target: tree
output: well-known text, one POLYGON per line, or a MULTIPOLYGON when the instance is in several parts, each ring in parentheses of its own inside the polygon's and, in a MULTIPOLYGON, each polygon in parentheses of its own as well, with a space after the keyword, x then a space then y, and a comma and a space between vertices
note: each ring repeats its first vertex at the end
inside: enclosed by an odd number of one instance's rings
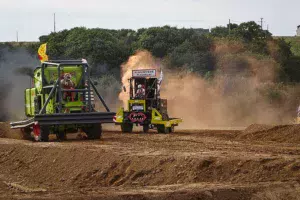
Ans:
POLYGON ((212 43, 210 39, 202 35, 200 35, 194 34, 193 36, 174 49, 174 50, 170 55, 170 62, 171 66, 178 67, 184 67, 188 69, 189 71, 198 73, 204 76, 207 72, 215 70, 214 69, 214 58, 210 52, 209 50, 211 46, 212 43))
POLYGON ((218 26, 211 29, 211 33, 210 34, 214 37, 219 37, 224 38, 229 36, 230 35, 229 33, 235 29, 238 28, 238 25, 233 23, 234 24, 227 24, 227 27, 222 26, 218 26))
POLYGON ((249 22, 241 23, 238 27, 233 30, 233 34, 235 37, 243 39, 244 42, 248 42, 263 40, 272 38, 271 37, 271 33, 267 31, 262 30, 260 26, 253 21, 251 21, 249 22))
POLYGON ((211 35, 215 37, 219 37, 223 38, 228 36, 229 35, 229 31, 227 27, 222 26, 218 26, 216 27, 211 29, 211 35))
POLYGON ((160 58, 165 57, 168 53, 172 52, 174 48, 183 42, 184 42, 184 40, 180 35, 180 30, 174 27, 165 26, 163 27, 152 27, 142 32, 139 36, 138 43, 138 47, 141 49, 145 49, 150 51, 155 56, 160 58))

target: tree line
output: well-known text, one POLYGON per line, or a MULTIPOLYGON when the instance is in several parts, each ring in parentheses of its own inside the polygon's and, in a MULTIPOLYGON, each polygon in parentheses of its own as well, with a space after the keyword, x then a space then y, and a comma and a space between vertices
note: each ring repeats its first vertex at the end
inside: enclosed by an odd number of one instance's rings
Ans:
MULTIPOLYGON (((243 44, 248 51, 257 56, 272 57, 281 67, 282 81, 296 82, 300 82, 300 59, 291 52, 291 45, 283 39, 277 38, 273 38, 270 32, 262 29, 259 25, 252 21, 239 24, 229 24, 225 27, 220 26, 213 28, 209 31, 204 29, 182 28, 172 27, 168 26, 158 27, 143 28, 136 30, 127 29, 115 30, 96 28, 90 29, 83 27, 77 27, 69 30, 65 30, 47 35, 41 36, 38 43, 29 43, 23 44, 34 57, 40 44, 47 42, 48 46, 48 54, 51 59, 77 59, 86 58, 92 66, 92 76, 101 76, 104 74, 112 75, 118 79, 120 72, 120 65, 124 62, 137 51, 143 49, 150 51, 155 57, 162 58, 169 68, 183 68, 193 73, 197 73, 201 76, 206 76, 215 72, 216 68, 216 58, 212 50, 215 46, 215 40, 237 41, 243 44), (270 51, 269 44, 270 40, 275 45, 276 53, 270 51)), ((9 47, 14 49, 14 44, 9 47)), ((22 47, 22 44, 17 45, 22 47)))

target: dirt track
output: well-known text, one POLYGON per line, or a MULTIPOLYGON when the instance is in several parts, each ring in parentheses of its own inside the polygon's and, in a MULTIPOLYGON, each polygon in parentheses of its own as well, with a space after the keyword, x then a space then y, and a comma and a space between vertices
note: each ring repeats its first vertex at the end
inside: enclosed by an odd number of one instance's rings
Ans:
POLYGON ((300 126, 276 127, 266 127, 254 125, 244 131, 216 130, 186 131, 180 131, 176 134, 160 135, 154 133, 144 134, 122 134, 118 132, 104 132, 102 141, 87 141, 77 140, 74 135, 66 142, 35 143, 27 141, 4 138, 0 138, 0 198, 4 199, 15 198, 30 199, 34 198, 53 199, 96 199, 100 197, 106 199, 276 199, 300 199, 300 144, 295 136, 291 139, 282 133, 297 134, 300 139, 300 126), (282 139, 283 135, 286 139, 282 139))

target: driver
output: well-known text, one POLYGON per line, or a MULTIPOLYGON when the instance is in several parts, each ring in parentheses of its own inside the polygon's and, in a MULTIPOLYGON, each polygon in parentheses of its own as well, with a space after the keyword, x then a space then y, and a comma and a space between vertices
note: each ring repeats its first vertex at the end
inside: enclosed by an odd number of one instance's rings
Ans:
MULTIPOLYGON (((72 75, 69 73, 65 73, 63 79, 61 81, 61 87, 64 89, 74 89, 75 85, 71 78, 72 78, 72 75)), ((71 97, 72 101, 74 101, 75 95, 75 93, 73 92, 64 92, 63 97, 63 99, 67 99, 67 97, 71 97)))
POLYGON ((144 98, 145 96, 145 90, 143 85, 141 83, 140 85, 139 83, 138 88, 136 92, 136 97, 139 98, 144 98))

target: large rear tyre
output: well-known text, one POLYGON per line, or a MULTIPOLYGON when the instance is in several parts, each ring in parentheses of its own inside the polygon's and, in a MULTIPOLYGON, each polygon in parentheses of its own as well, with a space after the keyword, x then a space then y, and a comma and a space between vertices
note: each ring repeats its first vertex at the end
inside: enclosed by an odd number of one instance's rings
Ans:
POLYGON ((133 124, 125 123, 123 124, 121 124, 121 129, 123 133, 131 133, 133 129, 133 124))
POLYGON ((102 125, 100 124, 93 124, 92 126, 87 128, 86 132, 88 139, 94 140, 95 139, 101 139, 102 131, 102 125))
POLYGON ((41 126, 40 129, 39 141, 44 142, 48 142, 49 140, 49 132, 50 134, 49 127, 47 126, 41 126))

